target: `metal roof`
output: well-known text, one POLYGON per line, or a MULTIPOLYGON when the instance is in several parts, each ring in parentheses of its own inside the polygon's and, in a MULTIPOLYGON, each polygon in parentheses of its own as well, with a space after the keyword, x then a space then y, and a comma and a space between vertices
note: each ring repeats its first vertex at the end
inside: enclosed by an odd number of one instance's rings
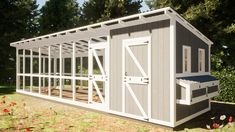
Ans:
POLYGON ((61 44, 67 43, 70 44, 74 41, 78 46, 89 45, 86 42, 92 38, 95 39, 102 39, 102 37, 109 35, 109 31, 113 29, 130 26, 157 21, 168 19, 174 19, 183 25, 193 33, 200 38, 206 43, 210 45, 214 43, 211 41, 199 31, 189 23, 182 17, 172 9, 170 7, 166 7, 166 8, 159 9, 147 12, 137 14, 124 17, 107 21, 80 27, 67 30, 50 34, 28 39, 15 42, 12 42, 10 45, 19 49, 27 49, 40 47, 52 45, 61 44))
POLYGON ((205 82, 214 81, 218 80, 218 79, 210 75, 204 75, 200 76, 196 76, 184 77, 176 78, 179 80, 183 80, 187 81, 196 82, 202 83, 205 82))

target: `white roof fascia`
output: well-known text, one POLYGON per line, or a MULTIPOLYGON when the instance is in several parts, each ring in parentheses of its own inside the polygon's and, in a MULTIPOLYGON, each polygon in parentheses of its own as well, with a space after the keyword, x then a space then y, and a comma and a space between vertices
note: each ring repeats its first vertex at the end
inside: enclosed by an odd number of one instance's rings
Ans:
POLYGON ((166 9, 166 14, 170 16, 168 17, 170 17, 174 19, 190 31, 195 35, 198 37, 203 41, 209 45, 212 45, 213 43, 211 40, 204 35, 197 29, 186 20, 175 11, 171 8, 169 6, 167 10, 166 9))
POLYGON ((59 40, 61 40, 67 41, 65 42, 70 42, 70 39, 73 38, 71 41, 73 41, 73 40, 75 36, 77 40, 84 39, 88 39, 91 37, 95 37, 101 35, 109 35, 109 30, 123 27, 136 25, 144 23, 162 20, 167 19, 169 19, 169 16, 165 15, 165 10, 169 8, 164 8, 160 9, 143 13, 141 13, 120 18, 107 21, 89 25, 77 28, 75 28, 63 31, 50 34, 37 37, 19 41, 9 44, 13 47, 22 48, 36 47, 30 45, 38 45, 38 47, 44 46, 48 46, 51 44, 46 44, 51 41, 51 38, 55 38, 58 42, 58 38, 64 38, 59 40), (97 32, 96 29, 100 29, 101 31, 102 32, 97 32), (44 42, 42 41, 47 39, 50 41, 44 42), (164 13, 160 15, 156 13, 162 13, 160 12, 164 12, 164 13), (146 17, 149 15, 153 15, 154 16, 148 17, 146 17), (78 37, 79 34, 84 36, 78 37), (36 42, 42 42, 45 44, 38 43, 36 42), (91 33, 87 33, 88 30, 91 33))

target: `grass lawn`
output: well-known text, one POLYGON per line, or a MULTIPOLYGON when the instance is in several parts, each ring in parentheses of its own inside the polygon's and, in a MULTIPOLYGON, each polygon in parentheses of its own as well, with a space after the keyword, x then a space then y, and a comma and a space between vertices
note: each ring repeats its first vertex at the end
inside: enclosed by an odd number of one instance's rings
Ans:
MULTIPOLYGON (((76 108, 71 106, 66 105, 52 102, 32 97, 22 95, 14 93, 14 89, 13 88, 4 93, 5 89, 0 88, 0 102, 5 99, 5 103, 0 103, 0 131, 10 131, 8 132, 17 131, 43 131, 47 132, 60 131, 64 132, 67 131, 73 131, 77 132, 84 131, 118 131, 126 131, 130 132, 134 131, 140 132, 151 131, 156 132, 167 131, 171 131, 158 126, 141 122, 130 120, 123 118, 106 114, 103 114, 84 110, 80 108, 76 108), (11 116, 4 110, 5 108, 9 109, 11 116), (13 107, 8 105, 13 103, 17 103, 13 107), (4 95, 6 98, 2 99, 4 95)), ((208 131, 205 127, 205 121, 209 120, 212 113, 208 113, 204 115, 181 126, 184 128, 178 128, 179 130, 184 131, 197 131, 195 132, 208 131)), ((228 123, 224 128, 215 130, 216 131, 231 131, 231 132, 235 131, 235 127, 228 123)))

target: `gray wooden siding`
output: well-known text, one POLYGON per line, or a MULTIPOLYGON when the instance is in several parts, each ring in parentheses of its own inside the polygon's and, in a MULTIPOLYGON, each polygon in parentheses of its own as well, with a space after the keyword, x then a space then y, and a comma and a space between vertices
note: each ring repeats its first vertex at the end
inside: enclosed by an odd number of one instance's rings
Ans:
POLYGON ((192 91, 192 98, 195 98, 206 94, 206 88, 202 88, 204 89, 200 89, 192 91))
POLYGON ((170 121, 170 80, 169 82, 170 74, 170 45, 170 28, 169 30, 170 21, 168 21, 164 23, 159 23, 160 28, 161 27, 165 27, 166 28, 161 28, 152 31, 152 116, 153 118, 166 121, 170 121))
MULTIPOLYGON (((122 40, 132 38, 138 37, 151 36, 152 46, 152 79, 152 105, 152 118, 165 121, 170 121, 170 85, 169 81, 170 73, 169 71, 170 67, 170 55, 169 51, 170 41, 170 37, 169 27, 171 21, 167 20, 162 21, 133 26, 132 27, 116 29, 110 32, 111 36, 111 40, 110 63, 110 104, 111 110, 117 111, 121 112, 122 108, 122 46, 122 40)), ((144 86, 138 85, 131 85, 137 97, 141 100, 140 102, 143 106, 145 111, 147 111, 147 88, 144 86)), ((140 115, 140 112, 133 100, 130 96, 126 90, 126 96, 127 100, 126 105, 126 112, 137 115, 140 115)), ((145 51, 143 48, 131 49, 138 54, 138 60, 143 62, 143 67, 147 66, 147 60, 145 60, 145 51)), ((129 69, 129 74, 133 74, 137 75, 139 74, 134 66, 130 60, 128 65, 129 69)))
POLYGON ((182 73, 183 69, 182 63, 182 49, 183 45, 191 46, 191 72, 198 72, 198 48, 206 49, 205 50, 205 71, 208 72, 208 60, 209 58, 208 54, 208 50, 209 46, 199 38, 196 36, 190 31, 180 24, 181 23, 176 22, 176 60, 176 73, 182 73))
POLYGON ((218 91, 218 86, 211 86, 213 87, 208 87, 208 93, 210 93, 218 91))
POLYGON ((204 100, 204 101, 191 105, 183 105, 177 104, 176 107, 176 121, 178 121, 182 119, 192 115, 196 113, 209 107, 209 100, 204 100))

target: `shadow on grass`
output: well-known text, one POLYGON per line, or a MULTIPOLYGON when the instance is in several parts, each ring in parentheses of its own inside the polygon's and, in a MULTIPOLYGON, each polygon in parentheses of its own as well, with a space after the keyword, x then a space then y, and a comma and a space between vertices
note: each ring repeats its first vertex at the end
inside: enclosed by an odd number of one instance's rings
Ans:
POLYGON ((220 118, 221 115, 226 115, 227 118, 224 120, 224 124, 225 126, 228 122, 229 115, 230 116, 235 117, 235 104, 230 104, 214 102, 211 102, 211 111, 208 112, 189 121, 173 129, 176 131, 185 130, 185 128, 191 129, 196 128, 200 128, 207 129, 206 127, 207 123, 209 125, 213 123, 214 122, 210 119, 213 117, 215 117, 216 122, 221 123, 220 118))
POLYGON ((15 93, 16 90, 15 86, 0 86, 0 95, 11 94, 15 93))

